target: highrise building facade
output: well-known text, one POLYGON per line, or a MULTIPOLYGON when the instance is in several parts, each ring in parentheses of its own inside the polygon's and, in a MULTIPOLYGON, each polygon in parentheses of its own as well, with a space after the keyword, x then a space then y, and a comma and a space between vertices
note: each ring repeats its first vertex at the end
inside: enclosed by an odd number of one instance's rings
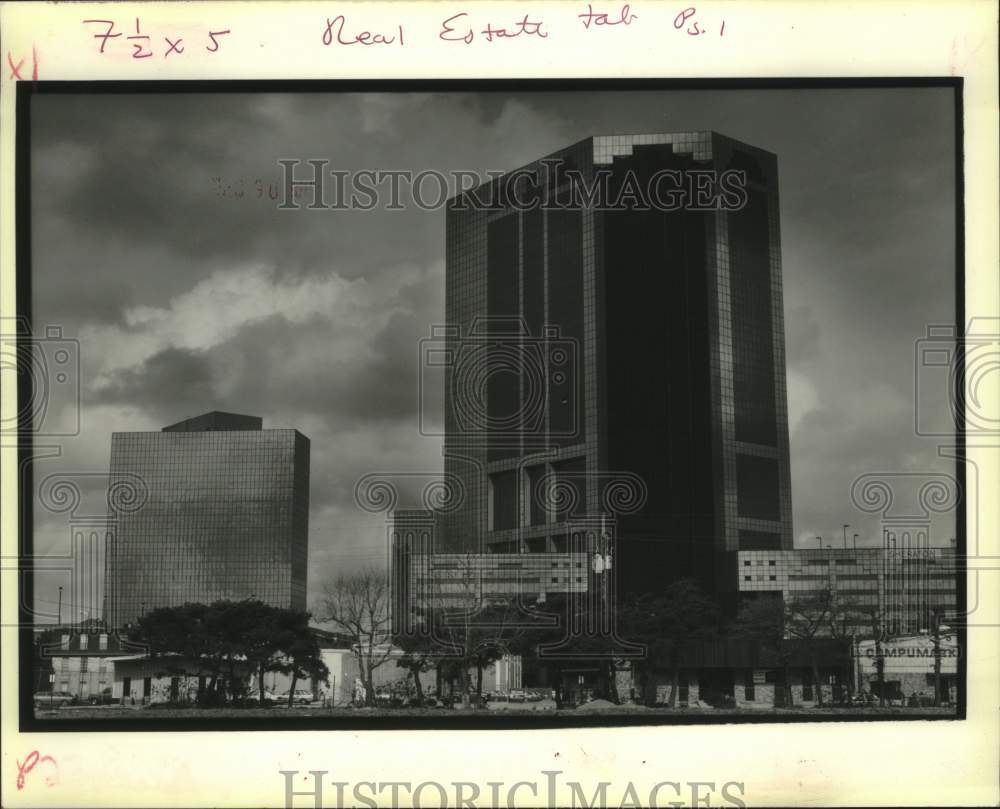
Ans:
POLYGON ((159 432, 121 432, 112 434, 109 487, 140 484, 146 498, 140 507, 118 516, 115 529, 109 536, 105 572, 105 620, 110 627, 122 628, 153 608, 224 599, 237 600, 253 597, 275 606, 302 610, 306 609, 310 440, 295 429, 262 429, 262 418, 214 411, 164 428, 159 432))
POLYGON ((570 550, 577 523, 606 519, 618 553, 619 591, 652 589, 682 575, 713 581, 720 551, 791 549, 792 541, 777 169, 775 155, 711 132, 591 137, 449 201, 446 230, 445 474, 462 493, 461 502, 441 517, 436 549, 443 552, 559 553, 570 550), (598 189, 596 204, 575 194, 598 189))

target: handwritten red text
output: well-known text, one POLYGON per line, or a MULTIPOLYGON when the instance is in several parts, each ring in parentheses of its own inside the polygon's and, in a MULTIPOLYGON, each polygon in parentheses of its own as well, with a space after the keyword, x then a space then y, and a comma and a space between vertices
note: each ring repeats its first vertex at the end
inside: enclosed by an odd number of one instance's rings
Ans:
POLYGON ((401 46, 405 46, 403 26, 399 25, 391 35, 380 33, 376 33, 366 30, 356 34, 345 34, 344 29, 347 22, 343 14, 331 19, 327 18, 327 25, 322 38, 323 44, 328 46, 334 43, 341 45, 352 45, 359 44, 364 46, 397 44, 401 46))
POLYGON ((594 10, 592 4, 588 3, 586 12, 577 15, 586 29, 590 29, 591 27, 624 25, 627 26, 639 19, 637 15, 633 14, 629 4, 623 5, 614 17, 609 13, 594 10))
MULTIPOLYGON (((523 36, 541 38, 548 38, 548 33, 542 30, 544 22, 540 20, 531 20, 528 13, 508 27, 498 27, 492 22, 487 23, 485 28, 477 32, 488 42, 503 39, 511 39, 523 36)), ((462 42, 469 45, 475 40, 476 32, 466 21, 461 19, 469 16, 465 11, 444 20, 439 35, 439 39, 450 42, 462 42)))
POLYGON ((52 769, 45 775, 45 784, 50 787, 58 783, 58 765, 53 757, 46 755, 43 756, 36 750, 30 752, 23 763, 15 760, 17 767, 16 787, 19 791, 24 788, 26 776, 40 763, 47 763, 52 765, 52 769))
MULTIPOLYGON (((103 30, 93 34, 93 38, 100 41, 98 53, 105 54, 110 42, 124 36, 127 43, 131 45, 132 51, 130 55, 133 60, 147 59, 156 56, 152 42, 162 43, 161 56, 165 59, 174 54, 178 55, 185 54, 186 46, 182 37, 172 37, 164 35, 154 37, 150 34, 144 32, 141 19, 136 17, 134 27, 135 33, 125 36, 122 31, 115 31, 117 21, 101 19, 87 19, 82 21, 83 25, 100 26, 103 30)), ((220 38, 231 33, 230 28, 207 31, 207 40, 204 44, 204 50, 211 53, 217 52, 220 48, 220 38)))

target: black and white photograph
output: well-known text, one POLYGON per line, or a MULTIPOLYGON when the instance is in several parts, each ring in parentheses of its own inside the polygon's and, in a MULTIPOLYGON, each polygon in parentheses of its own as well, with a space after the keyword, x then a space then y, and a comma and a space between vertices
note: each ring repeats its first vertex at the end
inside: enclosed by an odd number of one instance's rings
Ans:
POLYGON ((67 372, 36 402, 36 444, 60 434, 60 454, 34 458, 32 703, 38 720, 129 720, 341 718, 603 723, 954 717, 961 707, 957 461, 938 453, 952 415, 948 378, 957 331, 955 87, 923 83, 898 87, 614 89, 342 92, 160 92, 75 88, 31 97, 31 309, 36 357, 67 372))
MULTIPOLYGON (((695 769, 639 773, 646 760, 588 758, 588 750, 627 732, 652 757, 660 740, 752 748, 790 732, 828 733, 844 749, 889 725, 898 748, 961 730, 989 679, 974 663, 996 647, 995 552, 986 515, 999 425, 995 414, 1000 321, 969 300, 971 272, 966 229, 994 213, 967 204, 966 130, 968 97, 961 75, 730 77, 457 78, 197 79, 154 67, 223 54, 242 34, 210 15, 161 37, 106 7, 73 21, 73 38, 93 61, 151 60, 143 78, 47 77, 37 46, 7 54, 16 161, 5 163, 16 201, 2 324, 4 491, 16 490, 17 519, 4 529, 5 637, 17 671, 4 670, 20 740, 10 763, 20 798, 67 800, 73 763, 64 746, 156 737, 172 755, 205 732, 221 747, 253 731, 261 746, 243 763, 274 783, 259 805, 770 805, 746 767, 714 781, 695 769), (487 761, 504 745, 544 738, 567 743, 486 781, 430 753, 420 787, 392 769, 403 745, 437 745, 487 761), (371 774, 288 748, 300 739, 367 739, 384 730, 385 757, 371 774)), ((422 30, 386 14, 366 30, 354 6, 326 9, 311 36, 326 55, 395 53, 422 30)), ((523 8, 505 28, 458 8, 432 27, 438 44, 511 49, 558 35, 549 15, 523 8)), ((849 805, 805 748, 797 759, 774 759, 800 800, 849 805)), ((583 5, 576 24, 621 44, 647 8, 583 5)), ((719 5, 670 14, 671 33, 701 43, 733 34, 719 5)))

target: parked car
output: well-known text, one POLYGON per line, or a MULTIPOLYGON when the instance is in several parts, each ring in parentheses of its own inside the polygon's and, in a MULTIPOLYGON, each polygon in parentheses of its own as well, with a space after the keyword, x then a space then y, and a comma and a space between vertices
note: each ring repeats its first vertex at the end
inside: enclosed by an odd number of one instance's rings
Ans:
MULTIPOLYGON (((310 704, 315 701, 315 697, 311 691, 303 689, 296 689, 293 693, 292 698, 293 704, 310 704)), ((281 695, 280 700, 287 703, 289 695, 287 691, 281 695)))
POLYGON ((100 693, 90 695, 87 702, 91 705, 106 705, 114 703, 116 701, 113 696, 111 687, 105 687, 100 693))
POLYGON ((526 698, 525 691, 518 689, 516 690, 512 690, 509 695, 509 701, 513 703, 516 702, 521 703, 525 702, 526 698))
POLYGON ((66 705, 74 705, 78 701, 76 696, 67 691, 53 691, 51 692, 39 692, 34 695, 33 700, 36 708, 48 708, 53 709, 62 707, 66 705))
MULTIPOLYGON (((251 706, 255 704, 260 704, 260 692, 256 689, 252 689, 247 693, 243 703, 244 705, 251 706)), ((264 705, 273 705, 278 699, 272 690, 264 688, 264 705)))
POLYGON ((544 696, 540 693, 536 691, 529 691, 526 695, 527 701, 532 702, 538 702, 543 700, 544 696))

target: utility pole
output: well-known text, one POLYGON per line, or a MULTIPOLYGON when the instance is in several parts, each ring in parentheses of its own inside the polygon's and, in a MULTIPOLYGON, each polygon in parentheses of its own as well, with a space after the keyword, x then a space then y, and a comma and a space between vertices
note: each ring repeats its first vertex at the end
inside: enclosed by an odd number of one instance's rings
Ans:
POLYGON ((860 662, 860 640, 856 633, 853 633, 851 641, 852 645, 852 650, 854 654, 855 686, 855 693, 861 695, 863 688, 863 682, 860 662))
POLYGON ((936 609, 932 614, 932 637, 934 657, 934 706, 939 708, 941 699, 941 615, 936 609))
POLYGON ((881 631, 875 638, 875 646, 876 658, 875 662, 876 672, 876 680, 879 686, 879 698, 880 706, 884 707, 886 703, 885 663, 883 653, 881 631))
POLYGON ((898 592, 900 585, 900 580, 896 547, 896 537, 894 532, 886 531, 890 549, 889 554, 889 566, 890 575, 889 582, 891 586, 887 599, 889 606, 887 624, 893 633, 899 633, 899 616, 900 612, 897 608, 898 592))

